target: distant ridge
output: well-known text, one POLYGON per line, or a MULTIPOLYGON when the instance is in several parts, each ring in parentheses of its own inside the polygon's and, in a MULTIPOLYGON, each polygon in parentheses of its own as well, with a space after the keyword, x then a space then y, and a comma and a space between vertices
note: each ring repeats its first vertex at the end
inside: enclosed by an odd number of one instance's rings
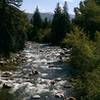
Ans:
MULTIPOLYGON (((46 18, 50 21, 52 21, 53 17, 53 13, 40 13, 42 19, 44 20, 46 18)), ((29 20, 31 20, 31 19, 33 15, 32 13, 26 13, 29 20)), ((70 20, 72 20, 75 16, 71 14, 70 15, 70 20)))

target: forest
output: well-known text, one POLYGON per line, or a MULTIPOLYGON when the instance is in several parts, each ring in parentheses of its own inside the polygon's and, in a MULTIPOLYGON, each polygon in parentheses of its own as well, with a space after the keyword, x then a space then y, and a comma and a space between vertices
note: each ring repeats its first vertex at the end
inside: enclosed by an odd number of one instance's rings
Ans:
MULTIPOLYGON (((60 3, 57 3, 57 4, 54 11, 53 18, 51 21, 46 18, 43 20, 40 15, 39 7, 37 6, 33 15, 31 20, 28 19, 27 14, 23 11, 20 10, 20 6, 22 5, 23 1, 24 0, 0 0, 0 61, 2 58, 9 59, 11 58, 12 53, 17 53, 23 51, 25 47, 25 42, 30 41, 37 43, 45 44, 49 44, 51 46, 59 46, 63 48, 71 49, 71 53, 70 60, 66 61, 66 63, 72 67, 74 71, 71 72, 72 76, 71 84, 72 83, 74 87, 74 95, 76 99, 69 99, 72 100, 100 100, 100 0, 85 0, 80 2, 79 7, 74 8, 75 17, 71 20, 70 21, 70 16, 68 12, 68 9, 67 2, 64 3, 63 7, 64 8, 60 7, 60 3)), ((1 60, 0 62, 0 71, 1 69, 1 60)), ((68 99, 63 99, 66 100, 68 99)))

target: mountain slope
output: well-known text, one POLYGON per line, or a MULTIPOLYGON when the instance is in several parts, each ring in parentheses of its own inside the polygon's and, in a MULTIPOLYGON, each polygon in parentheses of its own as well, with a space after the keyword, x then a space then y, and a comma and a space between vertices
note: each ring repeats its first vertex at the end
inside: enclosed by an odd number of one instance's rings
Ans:
MULTIPOLYGON (((53 13, 40 13, 42 19, 44 20, 46 17, 50 22, 53 18, 53 13)), ((31 19, 33 15, 32 13, 26 13, 29 20, 31 20, 31 19)), ((70 20, 72 20, 75 16, 70 14, 70 20)))

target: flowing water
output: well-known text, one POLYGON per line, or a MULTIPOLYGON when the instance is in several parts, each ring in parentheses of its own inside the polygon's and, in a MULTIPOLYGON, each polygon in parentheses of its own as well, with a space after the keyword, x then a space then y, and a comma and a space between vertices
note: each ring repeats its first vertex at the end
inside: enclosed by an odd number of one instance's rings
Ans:
POLYGON ((62 58, 61 53, 64 53, 64 50, 59 47, 55 46, 51 46, 44 44, 40 44, 28 42, 26 44, 26 48, 23 50, 21 54, 25 56, 24 57, 26 60, 19 64, 20 65, 15 67, 17 67, 17 70, 8 72, 9 71, 3 72, 1 70, 0 75, 0 100, 38 100, 36 99, 45 100, 64 100, 64 98, 60 97, 58 98, 55 96, 57 93, 66 97, 72 96, 72 88, 70 83, 68 80, 70 77, 70 66, 63 62, 65 59, 64 55, 62 58), (4 88, 3 85, 5 83, 11 86, 8 88, 4 88), (3 76, 4 73, 8 73, 9 76, 3 76))

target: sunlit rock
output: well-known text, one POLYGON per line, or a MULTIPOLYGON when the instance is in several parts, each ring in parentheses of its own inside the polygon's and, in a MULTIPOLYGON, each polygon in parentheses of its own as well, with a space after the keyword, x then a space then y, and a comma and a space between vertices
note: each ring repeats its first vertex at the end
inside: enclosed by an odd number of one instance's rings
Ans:
POLYGON ((68 100, 78 100, 74 97, 70 97, 68 98, 66 99, 68 100))
POLYGON ((54 80, 58 82, 61 81, 63 80, 61 78, 58 78, 54 80))
POLYGON ((40 99, 41 98, 40 95, 35 95, 31 97, 34 99, 32 100, 36 99, 40 99))
POLYGON ((57 98, 65 98, 64 94, 62 93, 56 93, 55 96, 57 98))
POLYGON ((12 73, 8 71, 4 72, 3 72, 1 76, 4 77, 11 77, 12 75, 12 73))

